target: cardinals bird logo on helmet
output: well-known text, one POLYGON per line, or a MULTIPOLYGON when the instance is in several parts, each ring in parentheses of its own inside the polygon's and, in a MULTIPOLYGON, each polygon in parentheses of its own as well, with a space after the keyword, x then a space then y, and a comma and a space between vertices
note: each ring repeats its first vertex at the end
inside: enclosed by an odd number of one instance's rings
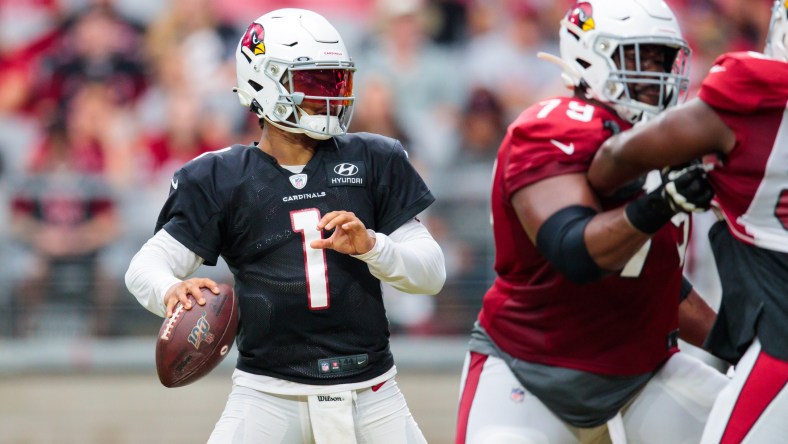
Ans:
POLYGON ((595 23, 593 17, 593 12, 592 5, 587 2, 578 2, 570 11, 567 18, 568 21, 584 31, 587 31, 595 29, 595 23))
POLYGON ((242 39, 242 45, 250 50, 255 55, 261 55, 266 53, 264 41, 264 34, 265 32, 263 27, 260 23, 253 22, 248 28, 242 39))

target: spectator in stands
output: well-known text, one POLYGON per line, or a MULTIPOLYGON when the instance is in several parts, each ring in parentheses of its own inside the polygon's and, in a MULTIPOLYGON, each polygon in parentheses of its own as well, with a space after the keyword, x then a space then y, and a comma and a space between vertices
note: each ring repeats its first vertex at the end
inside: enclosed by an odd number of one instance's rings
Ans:
POLYGON ((383 76, 377 75, 369 75, 363 83, 355 82, 359 86, 357 95, 360 99, 353 119, 352 132, 367 132, 376 133, 397 139, 405 146, 409 146, 409 137, 398 118, 396 111, 394 92, 383 76))
POLYGON ((166 106, 164 129, 147 135, 141 145, 143 150, 141 162, 143 167, 145 177, 143 181, 150 183, 152 178, 159 186, 168 183, 173 174, 184 164, 201 154, 227 144, 227 140, 211 140, 208 133, 213 125, 221 122, 216 119, 211 119, 202 114, 203 109, 195 97, 185 95, 180 97, 170 96, 166 106))
POLYGON ((463 55, 463 69, 468 79, 468 83, 483 86, 497 95, 502 103, 507 119, 511 120, 521 111, 536 100, 561 91, 561 84, 557 81, 560 71, 556 66, 538 59, 536 55, 538 51, 556 52, 554 42, 544 37, 539 19, 542 11, 530 2, 521 0, 507 0, 500 3, 497 8, 493 8, 484 0, 474 0, 470 2, 471 10, 467 16, 472 32, 463 55))
POLYGON ((109 9, 99 6, 94 6, 77 15, 60 30, 62 34, 50 54, 48 62, 51 70, 44 72, 40 82, 40 94, 34 100, 49 100, 44 106, 45 111, 72 99, 85 83, 100 82, 112 85, 111 92, 116 103, 129 103, 137 98, 146 86, 145 70, 141 61, 134 56, 137 39, 136 28, 123 21, 109 9))
MULTIPOLYGON (((17 326, 17 334, 30 334, 45 328, 48 319, 43 310, 52 303, 73 311, 89 326, 88 334, 105 334, 110 332, 109 309, 114 293, 114 284, 105 279, 98 259, 100 251, 118 238, 120 225, 114 210, 114 200, 98 169, 101 158, 93 145, 80 145, 69 133, 71 126, 66 118, 55 121, 49 128, 46 139, 33 159, 29 173, 13 194, 10 230, 12 238, 26 245, 33 257, 34 265, 29 275, 22 280, 15 301, 20 310, 17 326)), ((61 312, 60 317, 68 315, 61 312)))
MULTIPOLYGON (((178 61, 188 70, 189 82, 185 86, 191 91, 202 95, 219 92, 226 97, 227 85, 232 83, 234 76, 232 56, 237 44, 236 37, 239 31, 230 23, 224 21, 218 11, 218 3, 211 0, 174 0, 169 2, 166 9, 154 19, 147 30, 145 38, 145 47, 149 60, 156 62, 164 58, 170 58, 178 61)), ((236 110, 235 103, 230 103, 227 109, 236 110)))
POLYGON ((460 146, 451 168, 435 172, 431 175, 437 200, 434 208, 426 222, 431 228, 440 223, 443 228, 435 230, 436 236, 447 251, 452 251, 451 259, 447 260, 447 271, 450 277, 438 301, 438 315, 435 322, 441 323, 441 331, 452 334, 465 332, 468 325, 472 324, 481 306, 479 297, 490 285, 494 277, 491 271, 494 250, 492 234, 490 228, 490 194, 488 186, 481 186, 490 182, 496 155, 507 124, 503 106, 499 98, 485 87, 473 87, 460 116, 460 146))
POLYGON ((463 88, 463 72, 455 54, 431 42, 426 27, 423 0, 379 0, 378 5, 378 28, 365 49, 357 59, 359 66, 363 67, 359 74, 359 82, 364 83, 367 77, 377 76, 384 79, 393 92, 395 118, 406 130, 411 143, 409 151, 412 161, 428 168, 444 168, 450 165, 457 146, 456 132, 458 111, 467 93, 463 88))

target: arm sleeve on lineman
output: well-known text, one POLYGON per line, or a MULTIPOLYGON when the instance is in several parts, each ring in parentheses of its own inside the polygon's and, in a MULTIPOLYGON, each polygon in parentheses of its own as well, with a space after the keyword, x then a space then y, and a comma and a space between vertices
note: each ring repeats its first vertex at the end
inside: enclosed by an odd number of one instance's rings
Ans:
POLYGON ((425 227, 418 221, 412 219, 393 231, 390 236, 380 233, 375 233, 376 240, 374 248, 365 254, 352 256, 367 263, 371 274, 380 280, 389 284, 395 288, 404 292, 414 294, 437 294, 443 286, 446 276, 444 257, 440 247, 425 227))
POLYGON ((125 276, 125 282, 128 289, 145 308, 161 317, 165 316, 164 296, 169 288, 194 272, 203 263, 203 259, 194 253, 162 229, 146 242, 132 259, 125 276))

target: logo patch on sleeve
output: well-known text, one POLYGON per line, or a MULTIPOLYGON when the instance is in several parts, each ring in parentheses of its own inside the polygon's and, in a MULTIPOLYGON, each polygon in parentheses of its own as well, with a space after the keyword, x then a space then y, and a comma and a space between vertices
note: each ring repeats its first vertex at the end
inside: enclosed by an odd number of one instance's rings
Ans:
POLYGON ((361 187, 365 186, 366 176, 365 164, 361 161, 351 161, 353 162, 328 163, 327 166, 328 187, 345 186, 356 186, 361 187))

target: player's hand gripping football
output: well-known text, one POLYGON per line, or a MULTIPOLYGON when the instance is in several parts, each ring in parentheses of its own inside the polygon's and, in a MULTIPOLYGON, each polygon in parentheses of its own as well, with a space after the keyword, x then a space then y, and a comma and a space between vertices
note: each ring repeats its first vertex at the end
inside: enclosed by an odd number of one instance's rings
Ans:
POLYGON ((201 305, 205 305, 206 301, 202 293, 201 288, 207 288, 215 294, 219 294, 220 290, 218 284, 214 281, 208 278, 191 278, 171 286, 167 291, 164 297, 164 303, 166 307, 166 317, 171 317, 174 309, 178 302, 182 303, 183 307, 187 310, 191 309, 194 301, 201 305), (190 294, 193 299, 188 298, 190 294))
POLYGON ((712 188, 707 179, 707 168, 699 161, 694 161, 687 164, 667 168, 662 171, 663 185, 664 189, 663 194, 675 212, 702 212, 709 209, 714 193, 712 188))
POLYGON ((317 226, 318 230, 334 231, 328 239, 322 239, 311 242, 310 247, 317 249, 332 249, 340 253, 356 255, 369 252, 375 246, 375 237, 370 234, 363 223, 354 213, 345 211, 333 211, 324 215, 319 222, 317 226))

